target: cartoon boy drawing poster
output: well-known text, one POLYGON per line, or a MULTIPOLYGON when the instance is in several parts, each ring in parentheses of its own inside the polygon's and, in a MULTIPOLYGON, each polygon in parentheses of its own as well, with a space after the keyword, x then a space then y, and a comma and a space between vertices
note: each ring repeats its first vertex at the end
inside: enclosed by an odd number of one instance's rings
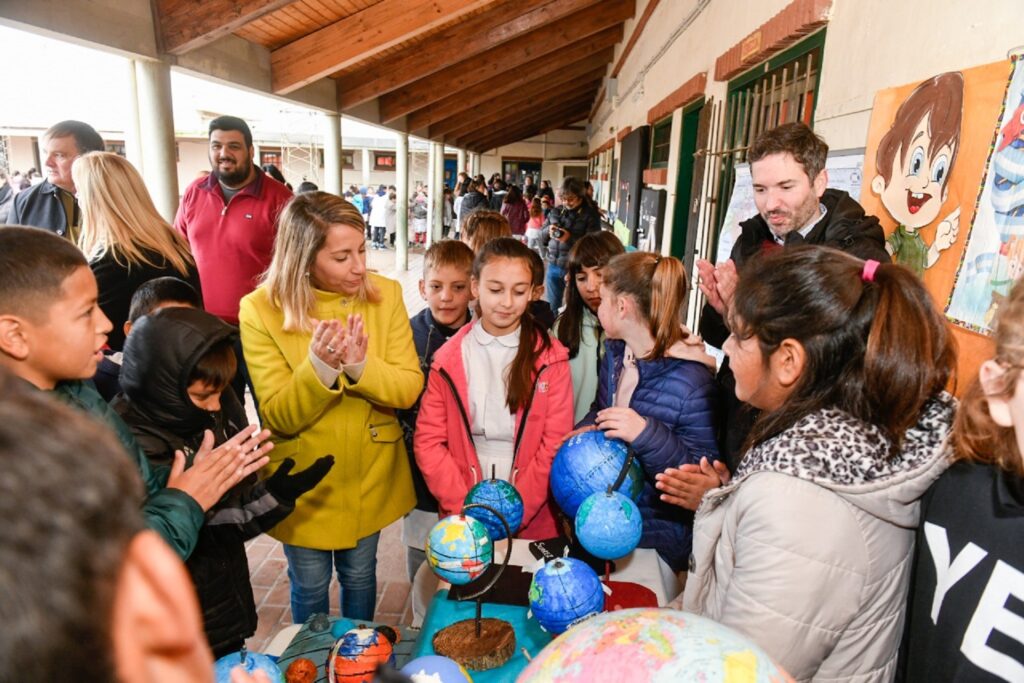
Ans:
POLYGON ((877 175, 871 180, 871 188, 889 214, 899 224, 887 239, 887 249, 897 262, 906 266, 920 276, 937 262, 941 254, 956 242, 959 232, 960 206, 955 207, 936 227, 934 239, 929 246, 921 236, 921 229, 935 222, 948 195, 949 179, 959 151, 963 110, 964 77, 960 72, 948 72, 933 77, 919 84, 898 109, 890 127, 878 145, 875 160, 877 175))

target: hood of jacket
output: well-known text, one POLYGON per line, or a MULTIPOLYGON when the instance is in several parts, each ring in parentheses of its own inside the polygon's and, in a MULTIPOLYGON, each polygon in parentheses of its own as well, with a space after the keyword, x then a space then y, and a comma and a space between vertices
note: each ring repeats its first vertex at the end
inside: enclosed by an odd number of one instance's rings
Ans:
POLYGON ((194 434, 215 425, 214 415, 194 405, 187 392, 188 379, 199 359, 214 345, 224 340, 235 340, 238 331, 215 316, 197 309, 176 307, 162 309, 135 322, 125 343, 121 373, 121 384, 124 394, 138 410, 158 425, 179 434, 194 434))
POLYGON ((744 458, 733 480, 715 495, 704 498, 711 506, 719 503, 753 474, 766 471, 782 473, 812 482, 835 493, 855 506, 876 517, 901 527, 911 528, 918 524, 918 504, 921 497, 948 466, 947 452, 944 446, 956 409, 956 399, 944 392, 926 403, 916 424, 906 432, 902 447, 894 457, 889 455, 890 442, 878 427, 864 422, 838 409, 825 409, 804 417, 789 429, 751 449, 744 458))

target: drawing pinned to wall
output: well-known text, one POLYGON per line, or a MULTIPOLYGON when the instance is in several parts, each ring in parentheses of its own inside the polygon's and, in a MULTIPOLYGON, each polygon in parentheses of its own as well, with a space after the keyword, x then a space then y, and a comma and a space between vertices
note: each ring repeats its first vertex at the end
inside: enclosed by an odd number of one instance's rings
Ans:
POLYGON ((959 151, 963 113, 964 78, 960 72, 948 72, 923 81, 900 105, 889 129, 880 141, 876 153, 876 174, 871 182, 872 192, 879 196, 886 211, 899 225, 888 235, 886 246, 894 261, 908 267, 919 276, 936 264, 942 252, 946 251, 956 242, 959 232, 960 205, 949 207, 940 221, 940 212, 949 195, 949 183, 959 151), (921 229, 934 224, 936 229, 930 245, 921 236, 921 229))
POLYGON ((991 140, 989 161, 964 254, 947 310, 947 316, 956 323, 978 332, 987 333, 1000 303, 1008 294, 1013 284, 1024 271, 1024 69, 1020 64, 1020 58, 1014 58, 1012 72, 1006 88, 1002 114, 991 140))
MULTIPOLYGON (((994 130, 1000 117, 1011 68, 1009 60, 940 74, 921 81, 877 92, 868 133, 861 203, 867 213, 877 215, 887 235, 887 247, 895 260, 919 274, 940 307, 949 303, 968 241, 968 226, 974 226, 976 208, 994 130)), ((982 331, 979 325, 967 324, 961 317, 952 321, 972 331, 982 331)), ((967 342, 966 356, 972 355, 971 342, 967 342)))

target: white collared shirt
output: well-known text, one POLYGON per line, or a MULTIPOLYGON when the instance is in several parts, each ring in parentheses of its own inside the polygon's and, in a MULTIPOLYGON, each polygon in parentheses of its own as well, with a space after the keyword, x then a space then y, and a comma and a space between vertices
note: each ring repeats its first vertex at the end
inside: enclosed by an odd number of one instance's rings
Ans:
POLYGON ((494 337, 485 331, 482 324, 477 323, 468 333, 462 346, 462 355, 468 383, 468 410, 472 437, 482 469, 475 477, 476 482, 490 477, 493 464, 497 478, 510 479, 514 450, 515 414, 510 411, 506 402, 507 372, 518 350, 521 327, 506 335, 494 337))

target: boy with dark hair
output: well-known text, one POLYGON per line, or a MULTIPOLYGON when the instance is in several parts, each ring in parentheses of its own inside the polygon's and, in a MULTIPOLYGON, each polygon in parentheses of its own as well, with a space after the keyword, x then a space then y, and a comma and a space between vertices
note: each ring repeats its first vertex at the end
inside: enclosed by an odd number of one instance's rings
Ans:
MULTIPOLYGON (((188 283, 176 277, 167 276, 150 280, 142 284, 132 296, 129 309, 128 318, 123 327, 123 332, 126 338, 135 321, 142 317, 162 308, 171 306, 201 308, 201 300, 195 289, 188 283)), ((109 403, 121 390, 119 381, 123 352, 106 352, 98 367, 93 381, 101 396, 109 403)))
MULTIPOLYGON (((169 307, 138 319, 126 341, 121 379, 124 393, 116 398, 111 407, 123 418, 154 467, 171 463, 176 452, 195 453, 209 430, 218 446, 247 425, 244 409, 229 386, 237 367, 233 348, 237 331, 210 314, 194 308, 169 307)), ((287 458, 271 477, 259 482, 253 473, 232 488, 207 514, 196 547, 186 563, 198 594, 207 637, 216 658, 237 651, 255 631, 257 620, 244 542, 272 528, 294 510, 296 498, 315 487, 333 465, 333 456, 323 456, 303 472, 289 474, 295 462, 287 458)))
MULTIPOLYGON (((429 374, 434 353, 469 320, 470 285, 474 255, 468 246, 456 240, 443 240, 433 244, 424 254, 423 277, 419 282, 419 292, 428 306, 410 319, 421 370, 426 378, 429 374)), ((419 399, 411 409, 397 411, 402 427, 417 499, 416 507, 403 519, 403 541, 407 548, 407 570, 411 582, 420 564, 425 561, 424 546, 427 533, 437 521, 438 506, 435 498, 430 492, 416 463, 413 448, 413 439, 419 407, 419 399)))
MULTIPOLYGON (((0 470, 0 516, 9 522, 0 526, 0 614, 0 681, 94 681, 104 683, 213 682, 213 659, 202 635, 196 599, 180 560, 153 531, 145 529, 140 511, 144 495, 135 466, 122 454, 113 434, 88 416, 45 395, 0 368, 0 470)), ((247 673, 235 671, 233 681, 255 683, 247 673)))
POLYGON ((232 486, 268 462, 270 432, 248 428, 215 450, 210 436, 199 450, 192 466, 186 470, 184 457, 176 457, 172 468, 152 469, 129 430, 88 381, 95 373, 111 325, 97 305, 98 294, 96 281, 83 255, 75 246, 49 232, 29 228, 11 227, 0 230, 0 365, 39 390, 51 393, 109 426, 119 438, 126 453, 134 459, 144 483, 147 496, 143 506, 144 519, 185 559, 195 546, 204 511, 213 506, 232 486))

